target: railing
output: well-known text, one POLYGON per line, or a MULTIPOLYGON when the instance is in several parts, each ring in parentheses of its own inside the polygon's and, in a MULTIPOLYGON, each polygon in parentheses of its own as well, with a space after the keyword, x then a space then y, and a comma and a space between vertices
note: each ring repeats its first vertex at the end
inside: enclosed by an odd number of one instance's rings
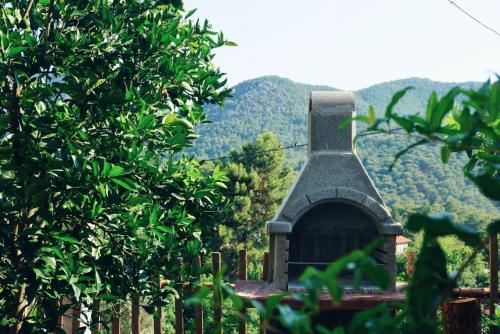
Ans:
MULTIPOLYGON (((200 285, 213 291, 214 311, 213 318, 215 333, 220 334, 224 333, 222 324, 223 318, 222 294, 218 285, 213 283, 204 283, 200 285)), ((184 290, 194 291, 201 288, 198 286, 194 287, 190 284, 186 282, 175 300, 175 334, 185 334, 184 294, 184 290)), ((80 305, 77 305, 67 311, 60 319, 61 328, 69 334, 75 334, 80 327, 80 320, 81 310, 80 305)), ((140 321, 140 307, 138 294, 131 297, 131 334, 141 334, 140 321)), ((92 316, 91 334, 97 334, 102 327, 102 321, 99 317, 101 302, 97 299, 92 306, 92 316)), ((194 321, 196 334, 204 334, 204 310, 202 304, 197 304, 194 308, 194 321)), ((239 250, 238 280, 247 280, 247 250, 239 250)), ((121 322, 120 316, 121 306, 117 304, 114 307, 113 314, 111 318, 111 334, 121 334, 120 326, 121 322)), ((153 334, 163 334, 163 326, 162 311, 161 307, 157 307, 156 312, 158 316, 153 317, 153 334)), ((221 274, 221 254, 218 252, 212 252, 212 274, 215 279, 221 274)), ((246 311, 245 309, 241 311, 239 323, 239 334, 247 334, 246 322, 243 319, 246 311)), ((267 280, 268 272, 269 254, 266 252, 263 259, 263 279, 267 280)), ((197 256, 196 263, 197 268, 201 268, 201 259, 197 256)), ((162 281, 159 285, 168 284, 168 281, 162 281)), ((262 325, 261 333, 265 333, 262 325)), ((201 276, 199 280, 201 283, 201 276)))
MULTIPOLYGON (((488 306, 486 310, 490 317, 494 318, 494 310, 499 298, 498 289, 498 242, 497 235, 491 235, 489 242, 489 250, 490 288, 468 288, 454 289, 453 298, 442 306, 445 333, 455 333, 457 328, 464 334, 463 328, 480 328, 481 312, 479 301, 488 299, 488 306), (470 323, 472 317, 477 323, 470 323), (463 319, 469 319, 467 323, 463 323, 463 319), (461 317, 460 314, 467 314, 467 317, 461 317)), ((185 334, 184 291, 193 291, 203 286, 213 291, 213 313, 214 333, 223 334, 223 316, 222 293, 218 284, 214 284, 216 279, 221 273, 221 254, 215 251, 212 255, 212 274, 215 280, 211 283, 204 283, 198 286, 194 286, 188 282, 184 284, 175 301, 175 334, 185 334)), ((80 326, 80 316, 81 310, 79 304, 68 311, 61 319, 61 327, 69 334, 74 334, 80 326)), ((141 334, 139 319, 140 313, 139 296, 135 295, 131 299, 131 334, 141 334)), ((204 310, 202 304, 197 304, 194 309, 195 334, 204 334, 204 310)), ((247 250, 239 250, 238 280, 247 280, 247 250)), ((97 334, 101 326, 99 315, 101 303, 96 301, 92 309, 92 323, 91 334, 97 334)), ((116 304, 111 321, 111 334, 120 334, 120 306, 116 304)), ((153 318, 154 334, 163 333, 162 324, 162 310, 159 306, 156 310, 158 316, 153 318)), ((416 256, 414 252, 407 252, 407 270, 409 278, 413 275, 416 256)), ((247 334, 247 325, 244 319, 247 309, 243 308, 239 315, 239 334, 247 334)), ((262 277, 263 281, 267 281, 269 277, 269 255, 266 251, 263 260, 263 272, 262 277)), ((266 323, 261 318, 260 327, 260 334, 266 333, 266 323)), ((490 327, 490 333, 498 334, 498 327, 490 327)), ((201 260, 198 256, 196 260, 196 266, 201 268, 201 260)), ((168 284, 169 282, 164 281, 160 284, 168 284)))

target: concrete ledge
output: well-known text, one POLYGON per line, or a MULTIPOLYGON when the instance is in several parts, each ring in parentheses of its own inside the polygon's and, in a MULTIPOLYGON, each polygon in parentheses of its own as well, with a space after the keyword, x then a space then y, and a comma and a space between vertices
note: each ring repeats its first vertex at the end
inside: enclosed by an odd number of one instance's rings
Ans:
POLYGON ((380 232, 385 235, 398 235, 402 234, 403 230, 403 228, 401 224, 399 223, 392 223, 388 224, 382 224, 381 226, 381 230, 380 232))
POLYGON ((338 187, 337 190, 337 198, 340 199, 344 199, 352 201, 357 203, 363 205, 363 202, 367 196, 365 194, 353 189, 344 187, 338 187))
POLYGON ((330 188, 323 188, 306 195, 309 200, 310 200, 311 204, 327 199, 336 199, 337 197, 337 189, 336 187, 332 187, 330 188))
POLYGON ((266 222, 266 229, 269 234, 287 234, 292 232, 292 224, 286 222, 272 221, 268 221, 270 222, 266 222))
POLYGON ((284 217, 291 220, 291 221, 295 221, 298 217, 298 216, 304 209, 309 207, 310 206, 310 202, 309 201, 305 195, 300 195, 302 196, 298 196, 293 200, 287 203, 285 207, 283 209, 281 213, 284 217))
POLYGON ((354 96, 352 92, 340 91, 312 91, 310 94, 310 111, 315 112, 325 112, 323 111, 331 112, 346 111, 346 112, 355 110, 355 103, 354 96))
POLYGON ((374 213, 379 220, 383 220, 389 217, 390 217, 390 215, 386 208, 378 202, 372 198, 368 196, 365 196, 365 198, 362 203, 367 208, 374 213))

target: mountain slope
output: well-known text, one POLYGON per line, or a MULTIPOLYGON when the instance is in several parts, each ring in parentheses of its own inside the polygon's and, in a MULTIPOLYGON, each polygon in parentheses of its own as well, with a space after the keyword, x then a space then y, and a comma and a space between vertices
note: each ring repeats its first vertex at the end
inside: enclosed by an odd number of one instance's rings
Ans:
MULTIPOLYGON (((464 181, 461 169, 464 160, 456 158, 446 165, 440 163, 438 150, 428 147, 419 148, 403 158, 391 174, 388 169, 393 157, 405 144, 408 139, 402 136, 378 136, 360 141, 358 145, 358 153, 382 195, 398 219, 407 212, 429 207, 439 210, 447 209, 459 212, 460 220, 479 225, 498 213, 498 209, 472 186, 464 181)), ((301 84, 284 78, 268 76, 242 82, 234 87, 233 98, 227 100, 224 110, 213 107, 207 108, 208 117, 212 123, 202 125, 199 129, 200 136, 193 151, 200 158, 211 158, 224 155, 231 149, 237 148, 246 141, 252 140, 263 131, 271 131, 276 133, 285 145, 307 143, 307 113, 309 92, 313 90, 336 90, 332 87, 301 84)), ((440 96, 457 84, 436 82, 426 79, 411 78, 379 84, 355 92, 357 114, 365 113, 369 105, 373 105, 378 112, 383 112, 394 92, 408 86, 414 87, 398 105, 397 110, 406 113, 416 113, 424 110, 428 96, 435 90, 440 96)), ((306 156, 306 148, 287 150, 287 159, 297 168, 306 156)), ((477 87, 479 83, 470 82, 458 84, 465 87, 477 87)))

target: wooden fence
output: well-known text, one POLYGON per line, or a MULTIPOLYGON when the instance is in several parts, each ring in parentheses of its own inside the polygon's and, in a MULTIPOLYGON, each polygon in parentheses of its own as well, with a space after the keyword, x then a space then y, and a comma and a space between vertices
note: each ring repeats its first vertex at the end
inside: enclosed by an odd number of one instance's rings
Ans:
MULTIPOLYGON (((215 333, 219 334, 223 334, 223 325, 222 292, 218 285, 213 283, 204 283, 202 286, 212 290, 214 309, 213 318, 215 333)), ((178 292, 178 298, 175 299, 175 334, 185 334, 184 293, 183 289, 193 291, 201 288, 199 286, 194 288, 189 284, 184 284, 184 288, 178 292)), ((61 328, 69 334, 75 334, 81 325, 80 320, 81 310, 79 305, 68 310, 61 318, 60 321, 61 328)), ((140 313, 139 296, 133 295, 131 298, 131 334, 140 334, 141 330, 139 321, 140 313)), ((97 334, 102 327, 102 322, 99 318, 99 313, 101 306, 100 300, 96 300, 93 305, 91 318, 91 334, 97 334)), ((194 321, 196 334, 204 334, 204 312, 203 305, 199 304, 194 307, 194 321)), ((247 250, 239 250, 239 265, 238 280, 247 280, 247 250)), ((120 324, 121 320, 119 316, 121 312, 120 305, 115 305, 112 313, 111 322, 111 334, 121 334, 120 324)), ((214 279, 221 275, 221 254, 218 252, 212 252, 212 274, 214 279)), ((159 316, 153 317, 153 334, 163 334, 163 323, 161 307, 157 307, 156 311, 159 316)), ((269 254, 265 252, 263 261, 264 265, 263 275, 262 279, 267 280, 267 268, 269 254)), ((247 334, 246 322, 243 320, 239 320, 239 333, 243 334, 247 334)), ((197 256, 196 263, 197 268, 201 268, 201 259, 197 256)), ((243 310, 241 316, 245 316, 245 310, 243 310)), ((201 275, 198 280, 201 282, 201 275)), ((162 282, 159 284, 164 284, 167 282, 162 282)))
MULTIPOLYGON (((493 317, 495 306, 498 302, 498 244, 497 235, 489 237, 489 250, 490 288, 455 289, 453 295, 455 299, 449 301, 442 306, 444 327, 447 334, 464 333, 476 333, 481 324, 480 310, 480 300, 488 299, 487 313, 493 317)), ((214 333, 223 334, 223 325, 222 292, 218 284, 214 284, 216 279, 221 273, 221 254, 215 251, 212 255, 212 274, 215 280, 211 283, 204 283, 203 286, 213 290, 213 313, 214 333)), ((185 334, 184 290, 188 290, 192 292, 200 287, 193 287, 189 284, 184 284, 175 301, 175 334, 185 334)), ((78 305, 68 311, 61 319, 61 326, 68 334, 74 334, 80 326, 80 309, 78 305)), ((140 315, 139 296, 135 295, 131 299, 131 334, 141 334, 139 319, 140 315)), ((204 334, 204 310, 202 304, 197 304, 194 310, 195 334, 204 334)), ((238 280, 247 280, 247 250, 239 250, 238 280)), ((100 308, 100 302, 96 301, 92 309, 92 334, 98 333, 100 326, 99 312, 100 308)), ((111 334, 120 334, 120 306, 115 306, 111 322, 111 334)), ((159 306, 156 311, 158 316, 154 318, 154 334, 163 334, 162 323, 162 310, 159 306)), ((245 320, 246 308, 240 311, 238 328, 240 334, 247 334, 247 327, 245 320)), ((415 253, 408 252, 407 257, 407 270, 410 278, 414 270, 415 253)), ((264 282, 268 280, 269 253, 265 252, 263 260, 263 271, 262 278, 264 282)), ((266 333, 266 323, 261 319, 260 326, 260 334, 266 333)), ((490 327, 490 334, 497 334, 498 327, 490 327)), ((198 256, 196 263, 197 267, 201 268, 201 260, 198 256)))

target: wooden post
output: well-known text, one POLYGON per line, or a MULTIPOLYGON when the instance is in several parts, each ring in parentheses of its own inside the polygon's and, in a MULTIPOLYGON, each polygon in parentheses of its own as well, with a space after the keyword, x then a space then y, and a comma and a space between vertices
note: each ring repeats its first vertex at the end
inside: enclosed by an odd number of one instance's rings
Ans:
MULTIPOLYGON (((247 249, 243 249, 239 251, 239 266, 238 279, 244 281, 248 280, 247 269, 247 249)), ((247 332, 246 317, 246 308, 247 307, 243 306, 239 313, 239 334, 246 334, 247 332)))
POLYGON ((268 281, 269 279, 269 252, 265 252, 263 258, 263 273, 262 277, 263 281, 268 281))
MULTIPOLYGON (((196 305, 194 310, 195 316, 195 333, 198 334, 204 334, 204 332, 203 305, 201 301, 200 304, 196 305)), ((202 267, 201 262, 201 257, 197 255, 195 266, 195 268, 199 269, 202 267)), ((198 290, 201 289, 202 278, 200 274, 198 277, 199 284, 200 282, 200 287, 198 287, 198 290)))
POLYGON ((75 334, 78 329, 80 326, 80 320, 81 304, 76 304, 72 309, 72 314, 71 333, 74 334, 75 334))
MULTIPOLYGON (((68 308, 65 312, 64 314, 59 317, 59 325, 62 330, 67 333, 72 333, 72 328, 73 324, 72 321, 73 313, 72 308, 68 308)), ((71 301, 66 297, 62 297, 59 302, 60 306, 66 305, 71 303, 71 301)))
POLYGON ((411 281, 412 278, 415 270, 416 257, 416 253, 417 252, 408 250, 406 253, 407 263, 406 267, 408 279, 408 281, 411 281))
POLYGON ((212 265, 213 285, 214 307, 214 314, 215 334, 223 334, 222 321, 222 295, 220 289, 218 288, 219 284, 215 281, 218 279, 223 280, 220 276, 221 268, 221 254, 218 252, 212 252, 212 265))
POLYGON ((138 294, 134 293, 132 294, 131 303, 131 326, 132 334, 140 334, 140 324, 139 320, 140 314, 139 302, 139 298, 138 294))
POLYGON ((112 324, 112 334, 120 334, 120 315, 121 309, 120 304, 115 304, 114 309, 113 307, 112 324))
MULTIPOLYGON (((163 334, 162 317, 162 307, 158 305, 156 309, 157 317, 154 317, 153 322, 153 333, 156 334, 163 334)), ((159 285, 159 289, 161 290, 161 279, 160 277, 158 281, 159 285)))
POLYGON ((175 332, 177 334, 184 334, 185 330, 184 327, 184 320, 183 297, 183 287, 182 274, 181 274, 183 266, 183 265, 182 261, 179 266, 179 272, 178 279, 179 283, 178 298, 175 299, 175 321, 176 325, 175 332))
POLYGON ((99 333, 100 327, 100 316, 99 311, 100 313, 100 300, 96 299, 93 304, 92 307, 92 311, 91 318, 92 316, 91 327, 91 334, 95 334, 99 333))
POLYGON ((154 320, 154 334, 163 334, 162 321, 162 309, 159 305, 156 310, 157 314, 158 312, 158 317, 155 317, 154 320))
POLYGON ((238 279, 241 280, 247 280, 247 250, 245 249, 243 249, 239 251, 239 264, 238 279))
MULTIPOLYGON (((263 256, 263 265, 262 280, 266 282, 269 281, 269 252, 265 252, 263 256)), ((264 318, 260 317, 260 334, 266 334, 266 321, 264 318)))
POLYGON ((464 298, 448 301, 442 305, 443 328, 446 334, 481 334, 481 309, 479 300, 474 298, 464 298))
MULTIPOLYGON (((495 316, 495 306, 498 301, 498 282, 499 284, 498 275, 499 266, 498 261, 498 237, 496 233, 490 235, 489 242, 489 272, 490 294, 489 305, 490 317, 492 320, 495 316)), ((498 327, 494 326, 490 326, 490 334, 498 334, 498 327)))

